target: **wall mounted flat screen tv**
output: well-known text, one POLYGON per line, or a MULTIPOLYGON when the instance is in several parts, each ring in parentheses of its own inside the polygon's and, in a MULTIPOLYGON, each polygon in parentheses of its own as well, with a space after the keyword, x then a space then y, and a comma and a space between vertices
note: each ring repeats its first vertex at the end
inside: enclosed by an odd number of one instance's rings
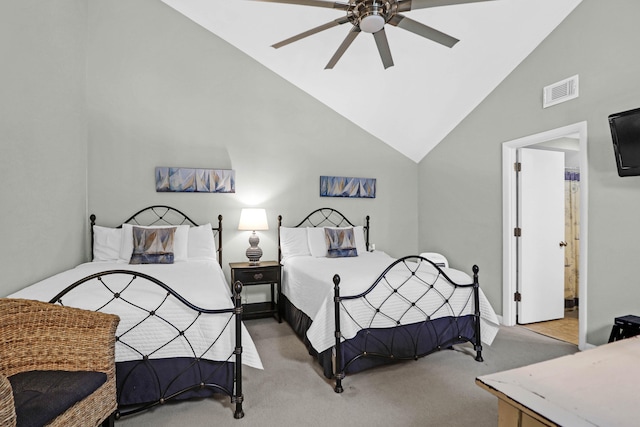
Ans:
POLYGON ((640 175, 640 108, 618 113, 611 114, 608 118, 612 136, 615 157, 619 176, 633 176, 640 175))

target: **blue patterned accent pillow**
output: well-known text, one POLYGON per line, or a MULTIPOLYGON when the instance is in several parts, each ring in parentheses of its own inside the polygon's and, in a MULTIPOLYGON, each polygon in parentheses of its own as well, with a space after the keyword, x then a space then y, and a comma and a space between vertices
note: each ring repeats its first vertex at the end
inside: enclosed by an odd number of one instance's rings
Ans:
POLYGON ((353 228, 333 228, 325 227, 325 238, 327 246, 327 258, 348 257, 354 257, 358 255, 356 247, 354 231, 353 228))
POLYGON ((133 251, 129 264, 173 264, 174 260, 174 255, 173 246, 176 227, 158 228, 143 228, 134 226, 132 229, 133 237, 133 251))

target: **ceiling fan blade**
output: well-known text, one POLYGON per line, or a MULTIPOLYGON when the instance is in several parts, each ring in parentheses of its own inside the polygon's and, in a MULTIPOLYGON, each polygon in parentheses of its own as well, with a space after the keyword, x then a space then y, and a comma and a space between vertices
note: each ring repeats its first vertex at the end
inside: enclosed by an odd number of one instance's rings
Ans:
POLYGON ((385 69, 386 69, 394 65, 390 49, 384 28, 373 34, 379 52, 385 69))
POLYGON ((350 32, 349 32, 344 40, 332 57, 329 62, 324 69, 332 69, 336 64, 361 31, 360 28, 354 26, 350 32))
POLYGON ((272 45, 276 49, 284 46, 317 33, 336 26, 349 22, 348 18, 343 17, 334 20, 327 23, 311 29, 299 34, 272 45))
POLYGON ((418 35, 421 36, 450 48, 454 46, 459 40, 435 29, 402 15, 398 14, 391 18, 388 22, 390 24, 406 30, 418 35))
POLYGON ((404 12, 412 10, 427 8, 443 6, 455 5, 472 3, 490 1, 496 1, 494 0, 399 0, 398 5, 398 12, 404 12))
POLYGON ((337 9, 342 10, 348 10, 349 4, 342 3, 329 1, 319 0, 251 0, 253 1, 266 2, 288 4, 307 6, 320 7, 337 9))

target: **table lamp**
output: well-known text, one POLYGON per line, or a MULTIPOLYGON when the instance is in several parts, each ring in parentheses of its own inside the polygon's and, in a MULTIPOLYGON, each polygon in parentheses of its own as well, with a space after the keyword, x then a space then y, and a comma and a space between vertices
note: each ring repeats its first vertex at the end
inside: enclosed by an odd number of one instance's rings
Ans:
POLYGON ((238 230, 245 230, 252 231, 249 241, 250 246, 246 251, 246 255, 249 260, 249 265, 258 265, 263 252, 258 246, 259 242, 259 238, 255 231, 268 230, 267 218, 265 209, 259 208, 243 208, 241 212, 238 230))

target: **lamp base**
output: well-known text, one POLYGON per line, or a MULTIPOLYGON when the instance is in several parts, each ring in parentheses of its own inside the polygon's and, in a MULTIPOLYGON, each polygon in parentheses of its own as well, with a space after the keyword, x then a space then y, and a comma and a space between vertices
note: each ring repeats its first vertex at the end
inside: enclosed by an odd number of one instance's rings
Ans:
POLYGON ((254 230, 249 239, 250 247, 246 251, 246 255, 249 260, 249 265, 259 265, 259 261, 263 253, 262 249, 258 247, 259 239, 257 235, 254 230))

